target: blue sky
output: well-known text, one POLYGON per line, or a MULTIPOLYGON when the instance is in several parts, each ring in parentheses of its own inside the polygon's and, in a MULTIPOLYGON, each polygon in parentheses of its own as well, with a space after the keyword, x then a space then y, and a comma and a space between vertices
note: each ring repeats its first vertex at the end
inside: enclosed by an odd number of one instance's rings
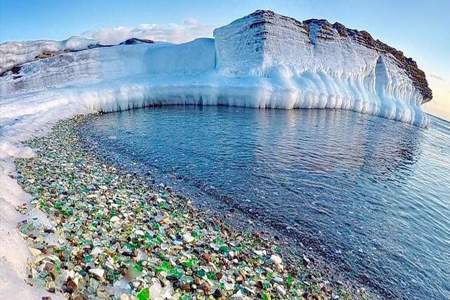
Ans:
POLYGON ((408 56, 413 57, 426 72, 435 96, 434 103, 425 109, 435 110, 443 110, 444 115, 450 120, 450 0, 435 0, 431 1, 407 0, 390 1, 386 0, 372 1, 343 0, 325 1, 307 1, 303 0, 287 1, 261 1, 227 0, 217 1, 213 0, 203 1, 150 1, 138 0, 132 1, 80 0, 76 1, 32 0, 25 1, 11 0, 0 0, 0 42, 15 40, 46 39, 62 39, 97 29, 124 26, 132 28, 144 24, 182 24, 187 20, 193 20, 205 26, 201 34, 208 28, 224 25, 257 9, 269 9, 301 20, 309 18, 325 18, 332 22, 338 21, 351 28, 367 30, 375 37, 403 51, 408 56))

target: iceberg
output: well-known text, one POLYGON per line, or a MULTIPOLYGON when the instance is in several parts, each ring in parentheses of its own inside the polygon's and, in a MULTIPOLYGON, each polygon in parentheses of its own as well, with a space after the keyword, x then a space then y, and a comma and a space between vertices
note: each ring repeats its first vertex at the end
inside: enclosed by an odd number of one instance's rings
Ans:
POLYGON ((117 111, 153 105, 191 104, 196 105, 223 105, 265 108, 295 109, 300 108, 331 109, 343 109, 380 116, 424 127, 428 126, 429 120, 420 105, 431 100, 432 96, 424 74, 413 60, 404 56, 402 52, 372 38, 368 32, 345 28, 342 24, 313 19, 302 22, 270 11, 257 11, 214 31, 214 38, 201 38, 187 43, 177 44, 131 39, 117 45, 102 45, 94 40, 76 37, 61 42, 55 41, 12 42, 0 44, 0 187, 0 199, 1 221, 0 244, 12 246, 20 250, 13 253, 4 247, 0 254, 5 259, 0 262, 0 283, 15 276, 20 280, 24 275, 26 249, 16 229, 18 217, 14 208, 28 198, 15 181, 14 157, 31 157, 34 153, 20 142, 36 135, 45 134, 56 121, 79 114, 117 111), (5 232, 15 232, 14 236, 5 232))

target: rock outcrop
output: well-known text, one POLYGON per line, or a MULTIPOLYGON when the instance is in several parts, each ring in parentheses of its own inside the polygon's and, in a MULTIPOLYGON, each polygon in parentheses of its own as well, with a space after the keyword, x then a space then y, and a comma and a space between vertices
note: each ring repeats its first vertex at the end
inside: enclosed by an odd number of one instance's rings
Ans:
POLYGON ((119 45, 131 45, 143 43, 154 43, 154 41, 152 40, 146 39, 134 38, 130 38, 120 43, 119 45))

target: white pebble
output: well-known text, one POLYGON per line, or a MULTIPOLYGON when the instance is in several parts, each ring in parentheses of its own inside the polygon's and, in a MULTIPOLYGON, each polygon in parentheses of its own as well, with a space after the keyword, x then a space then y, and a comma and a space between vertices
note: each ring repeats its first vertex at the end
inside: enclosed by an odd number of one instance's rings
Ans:
POLYGON ((120 296, 120 300, 129 300, 130 298, 127 294, 123 294, 120 296))
POLYGON ((285 289, 281 286, 278 285, 276 288, 279 293, 284 296, 285 294, 286 296, 286 292, 285 289))
POLYGON ((273 254, 270 259, 271 259, 272 262, 276 265, 281 265, 282 263, 282 258, 279 256, 275 254, 273 254))
POLYGON ((185 233, 183 236, 184 241, 188 243, 192 243, 190 242, 194 241, 194 237, 191 237, 193 236, 189 233, 185 233))
POLYGON ((114 222, 113 223, 121 221, 119 220, 121 219, 117 216, 113 216, 110 220, 110 222, 114 222))
POLYGON ((140 236, 144 236, 145 235, 144 231, 140 230, 136 230, 135 233, 136 235, 140 236))
POLYGON ((94 268, 96 269, 91 269, 90 268, 89 273, 91 273, 97 276, 97 277, 102 278, 104 274, 104 270, 100 268, 94 268))
POLYGON ((91 255, 95 257, 102 253, 103 253, 103 251, 100 247, 96 247, 91 251, 91 255))

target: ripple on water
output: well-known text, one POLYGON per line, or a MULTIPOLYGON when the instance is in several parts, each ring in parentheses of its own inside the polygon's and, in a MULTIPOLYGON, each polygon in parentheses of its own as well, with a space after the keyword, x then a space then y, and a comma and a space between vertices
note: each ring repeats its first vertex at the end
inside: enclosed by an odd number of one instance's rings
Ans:
POLYGON ((322 110, 264 110, 222 107, 194 107, 176 106, 138 110, 104 115, 92 119, 84 128, 85 142, 114 162, 141 172, 149 172, 158 180, 173 186, 179 191, 214 206, 232 205, 269 224, 288 224, 299 239, 312 245, 340 270, 349 272, 349 276, 365 282, 380 292, 393 297, 436 299, 450 298, 450 165, 450 124, 434 118, 432 128, 423 129, 385 119, 344 111, 322 110))

